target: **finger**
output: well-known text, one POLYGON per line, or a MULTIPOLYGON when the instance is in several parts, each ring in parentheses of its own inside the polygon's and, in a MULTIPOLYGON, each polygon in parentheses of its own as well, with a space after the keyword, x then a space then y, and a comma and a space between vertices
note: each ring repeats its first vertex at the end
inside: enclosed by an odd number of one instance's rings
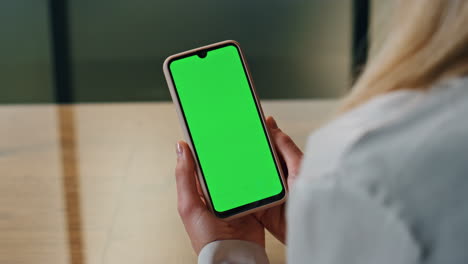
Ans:
POLYGON ((280 154, 283 158, 285 162, 289 172, 289 176, 295 176, 298 174, 303 154, 301 150, 297 146, 288 135, 280 131, 274 135, 274 139, 276 143, 277 149, 280 154))
POLYGON ((267 126, 271 129, 278 129, 278 126, 275 120, 272 116, 268 116, 266 120, 267 126))
POLYGON ((180 140, 177 144, 177 154, 178 156, 176 169, 175 173, 176 175, 176 179, 178 202, 178 206, 179 214, 183 216, 187 216, 191 214, 195 210, 203 207, 202 199, 201 201, 197 188, 197 184, 195 176, 195 166, 192 154, 190 149, 186 143, 180 140))
POLYGON ((297 146, 290 137, 279 129, 276 122, 273 117, 267 117, 267 123, 270 128, 272 128, 271 135, 275 144, 276 148, 278 152, 285 162, 290 176, 294 177, 298 174, 303 154, 301 150, 297 146))
MULTIPOLYGON (((274 137, 272 136, 281 131, 278 126, 275 120, 272 116, 268 116, 266 119, 266 124, 267 126, 272 139, 273 143, 274 144, 276 149, 278 149, 277 145, 274 139, 274 137)), ((278 152, 279 161, 284 175, 287 177, 288 175, 288 170, 284 160, 281 154, 281 153, 278 152)))
POLYGON ((203 191, 201 187, 200 182, 197 176, 196 178, 195 176, 197 188, 197 193, 198 191, 199 196, 201 199, 204 205, 206 206, 206 202, 204 196, 203 191))

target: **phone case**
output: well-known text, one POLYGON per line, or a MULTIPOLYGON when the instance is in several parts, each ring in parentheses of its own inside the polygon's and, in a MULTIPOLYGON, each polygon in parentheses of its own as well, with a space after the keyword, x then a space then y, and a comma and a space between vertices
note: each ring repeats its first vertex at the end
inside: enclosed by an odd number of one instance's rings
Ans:
MULTIPOLYGON (((255 103, 257 104, 260 113, 261 121, 266 129, 267 128, 263 111, 260 104, 251 76, 251 74, 242 51, 238 42, 231 40, 224 41, 204 46, 183 52, 170 56, 164 61, 163 70, 170 92, 174 105, 175 105, 180 124, 183 130, 184 136, 192 152, 192 156, 195 153, 193 143, 189 134, 188 128, 185 123, 185 121, 178 98, 176 94, 175 88, 169 68, 169 64, 171 61, 189 54, 195 54, 203 50, 211 49, 229 44, 235 45, 238 48, 241 58, 243 64, 247 73, 247 77, 254 96, 255 103)), ((282 204, 287 199, 288 191, 283 171, 274 145, 269 134, 268 128, 267 131, 267 139, 273 151, 273 156, 279 170, 280 177, 283 185, 285 193, 282 199, 257 207, 223 218, 223 219, 228 220, 236 218, 282 204)), ((203 192, 208 207, 216 216, 210 197, 208 196, 207 187, 200 168, 200 164, 198 164, 198 159, 194 157, 194 160, 196 164, 198 181, 203 192)))

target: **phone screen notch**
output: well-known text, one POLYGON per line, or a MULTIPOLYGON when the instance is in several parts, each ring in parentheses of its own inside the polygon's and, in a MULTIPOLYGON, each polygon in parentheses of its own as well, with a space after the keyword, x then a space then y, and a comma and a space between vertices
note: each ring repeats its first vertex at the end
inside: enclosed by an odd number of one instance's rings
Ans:
POLYGON ((198 57, 202 59, 206 57, 208 52, 206 50, 202 50, 197 53, 198 57))

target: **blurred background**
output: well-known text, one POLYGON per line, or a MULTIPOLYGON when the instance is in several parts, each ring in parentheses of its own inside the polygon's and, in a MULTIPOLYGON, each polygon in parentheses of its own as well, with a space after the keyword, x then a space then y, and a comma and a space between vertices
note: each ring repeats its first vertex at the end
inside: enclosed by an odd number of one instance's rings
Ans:
POLYGON ((228 39, 238 40, 246 55, 261 99, 288 99, 331 98, 343 95, 349 88, 360 67, 366 61, 368 50, 367 43, 377 22, 370 20, 385 1, 339 0, 288 0, 252 1, 244 0, 230 1, 208 0, 197 1, 177 0, 166 1, 144 0, 8 0, 0 2, 0 103, 60 103, 93 102, 160 101, 171 100, 161 69, 163 60, 169 55, 203 45, 228 39))
MULTIPOLYGON (((273 116, 302 149, 309 134, 323 124, 338 103, 336 99, 348 91, 368 59, 375 53, 374 42, 377 48, 386 35, 387 14, 393 0, 308 0, 232 1, 210 0, 0 0, 0 137, 0 263, 62 263, 79 264, 110 263, 194 263, 196 259, 177 213, 173 170, 175 163, 174 143, 183 137, 162 71, 163 60, 169 55, 204 45, 228 39, 238 40, 245 53, 260 97, 262 104, 265 113, 273 116)), ((284 246, 271 236, 266 236, 267 251, 272 264, 284 263, 284 246)))

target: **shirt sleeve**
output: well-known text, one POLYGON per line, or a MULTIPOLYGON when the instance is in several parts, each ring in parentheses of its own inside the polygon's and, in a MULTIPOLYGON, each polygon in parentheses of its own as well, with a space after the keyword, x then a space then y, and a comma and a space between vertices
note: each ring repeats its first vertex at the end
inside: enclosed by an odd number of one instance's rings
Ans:
POLYGON ((254 243, 240 240, 221 240, 212 242, 204 246, 199 255, 198 260, 199 264, 247 264, 270 264, 264 248, 254 243))
POLYGON ((398 216, 397 209, 382 205, 377 198, 372 198, 365 192, 351 186, 334 181, 334 177, 325 177, 321 179, 300 179, 295 185, 290 197, 288 209, 288 263, 292 264, 301 263, 328 264, 369 264, 373 263, 386 264, 414 264, 419 262, 419 247, 411 235, 407 226, 398 216))

